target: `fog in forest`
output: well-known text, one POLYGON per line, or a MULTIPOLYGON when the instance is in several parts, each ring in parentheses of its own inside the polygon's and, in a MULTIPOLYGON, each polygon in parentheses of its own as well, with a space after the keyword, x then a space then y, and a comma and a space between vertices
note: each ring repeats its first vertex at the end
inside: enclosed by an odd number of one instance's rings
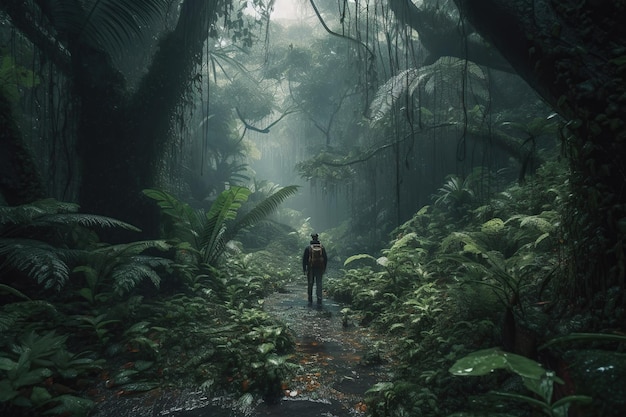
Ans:
POLYGON ((481 416, 622 417, 626 411, 626 171, 626 34, 624 1, 414 0, 0 0, 0 416, 148 417, 158 415, 230 417, 284 416, 461 417, 481 416))

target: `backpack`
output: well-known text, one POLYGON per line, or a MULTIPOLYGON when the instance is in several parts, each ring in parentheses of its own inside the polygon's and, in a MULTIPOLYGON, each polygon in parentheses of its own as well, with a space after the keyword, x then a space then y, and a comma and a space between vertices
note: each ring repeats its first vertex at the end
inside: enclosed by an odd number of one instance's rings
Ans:
POLYGON ((323 247, 321 243, 310 244, 309 255, 309 268, 324 268, 324 264, 323 247))

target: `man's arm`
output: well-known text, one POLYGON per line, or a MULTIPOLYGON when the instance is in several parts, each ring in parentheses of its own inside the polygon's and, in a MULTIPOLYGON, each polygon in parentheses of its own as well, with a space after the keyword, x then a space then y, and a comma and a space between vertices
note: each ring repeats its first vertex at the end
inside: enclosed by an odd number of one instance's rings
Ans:
POLYGON ((308 265, 309 249, 309 247, 307 246, 304 251, 304 253, 302 259, 302 264, 303 272, 306 273, 308 265))

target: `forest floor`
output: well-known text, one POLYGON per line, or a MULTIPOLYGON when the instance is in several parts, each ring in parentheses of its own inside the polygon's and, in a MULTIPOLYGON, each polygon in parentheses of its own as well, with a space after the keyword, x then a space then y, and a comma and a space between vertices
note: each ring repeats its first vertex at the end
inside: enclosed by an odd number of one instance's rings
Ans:
POLYGON ((384 342, 369 330, 360 326, 342 313, 343 306, 327 298, 322 305, 308 305, 306 301, 306 281, 303 277, 287 285, 279 292, 272 294, 265 299, 264 309, 286 324, 295 337, 296 345, 293 361, 300 365, 298 371, 284 386, 284 395, 277 404, 267 404, 260 399, 249 406, 241 407, 233 399, 211 398, 200 392, 171 392, 163 391, 131 397, 112 399, 99 405, 94 416, 99 417, 146 417, 151 416, 204 417, 234 417, 287 416, 310 417, 317 416, 338 417, 363 415, 366 410, 364 400, 365 392, 377 382, 388 381, 390 377, 390 361, 383 355, 384 349, 380 348, 384 342))

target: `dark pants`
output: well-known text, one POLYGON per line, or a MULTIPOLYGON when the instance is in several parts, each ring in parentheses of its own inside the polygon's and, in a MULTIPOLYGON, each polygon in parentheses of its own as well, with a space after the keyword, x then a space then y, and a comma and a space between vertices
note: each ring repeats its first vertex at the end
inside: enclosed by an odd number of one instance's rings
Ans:
POLYGON ((312 295, 313 293, 313 285, 316 284, 316 294, 317 302, 320 303, 322 302, 322 277, 324 272, 322 268, 310 268, 307 273, 308 285, 308 301, 311 302, 313 301, 312 295))

